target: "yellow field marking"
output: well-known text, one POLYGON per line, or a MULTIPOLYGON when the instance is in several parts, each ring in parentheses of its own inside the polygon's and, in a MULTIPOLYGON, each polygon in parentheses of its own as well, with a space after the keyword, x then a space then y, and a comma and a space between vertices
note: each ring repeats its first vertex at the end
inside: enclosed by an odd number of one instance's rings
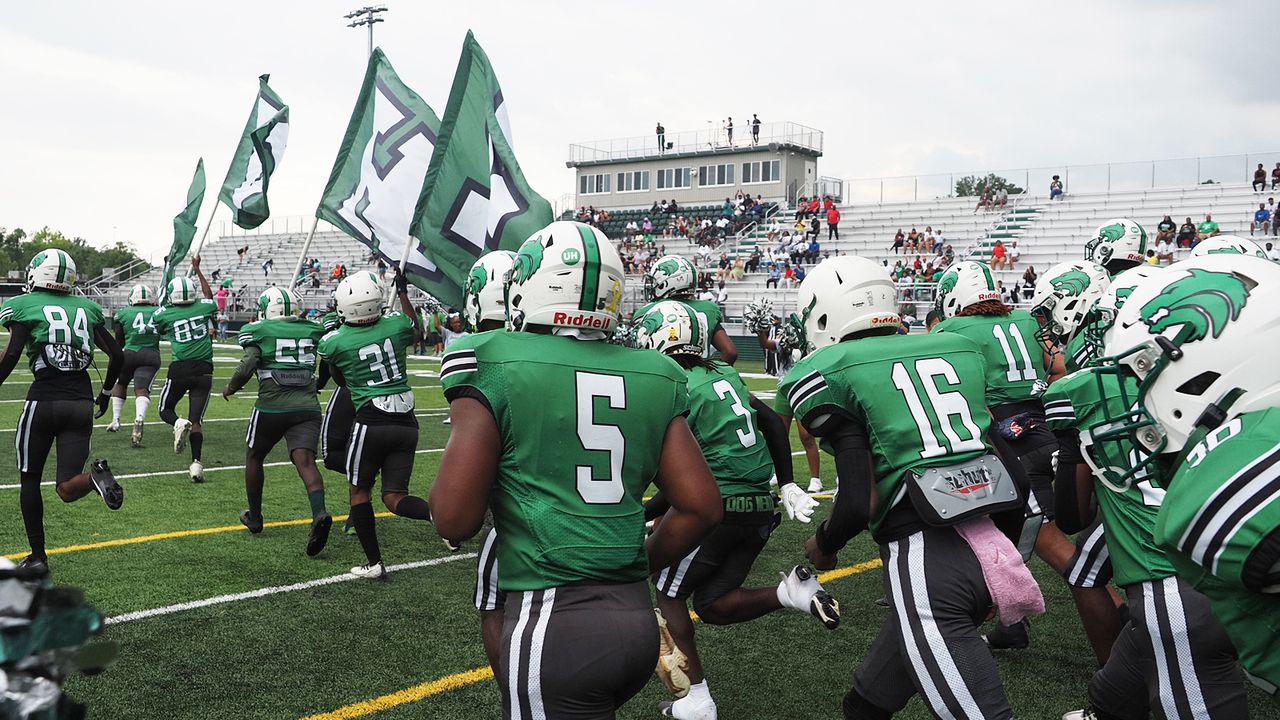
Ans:
MULTIPOLYGON (((300 720, 347 720, 366 716, 445 693, 493 678, 492 668, 485 666, 433 680, 379 697, 345 706, 332 711, 306 716, 300 720)), ((881 559, 868 561, 822 573, 817 577, 821 583, 830 582, 881 567, 881 559)), ((697 615, 690 611, 690 616, 697 622, 697 615)))
MULTIPOLYGON (((46 550, 48 555, 52 555, 133 545, 151 542, 247 530, 242 524, 224 526, 177 531, 61 547, 46 550)), ((303 519, 265 522, 263 528, 284 527, 302 525, 310 525, 312 518, 303 519)), ((27 556, 28 552, 20 552, 5 555, 4 557, 11 560, 18 560, 27 556)), ((375 513, 376 518, 391 517, 393 513, 387 512, 375 513)), ((337 515, 333 517, 335 522, 346 521, 347 515, 337 515)))

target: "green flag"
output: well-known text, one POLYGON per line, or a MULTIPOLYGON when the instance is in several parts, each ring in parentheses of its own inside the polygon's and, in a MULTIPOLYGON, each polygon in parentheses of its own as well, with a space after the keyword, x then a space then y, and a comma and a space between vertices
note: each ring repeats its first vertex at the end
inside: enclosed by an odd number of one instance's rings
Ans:
POLYGON ((424 274, 409 274, 409 279, 428 293, 453 306, 460 307, 463 299, 462 287, 472 264, 481 254, 496 249, 516 250, 526 238, 553 220, 552 206, 528 185, 511 149, 511 135, 502 93, 488 59, 472 33, 468 31, 425 181, 419 196, 410 230, 435 270, 424 274))
POLYGON ((289 108, 268 85, 269 75, 259 76, 259 91, 218 198, 233 211, 233 223, 244 229, 254 229, 268 219, 270 213, 267 196, 270 177, 283 157, 287 142, 289 126, 289 108))
POLYGON ((185 260, 196 232, 197 219, 203 200, 206 188, 206 181, 202 157, 198 162, 188 190, 186 206, 173 220, 174 230, 174 240, 166 259, 162 283, 157 293, 162 297, 168 284, 175 276, 178 265, 185 260))
POLYGON ((414 208, 425 179, 440 122, 433 110, 398 77, 381 49, 375 49, 369 60, 364 81, 316 215, 336 226, 377 253, 390 265, 399 265, 407 247, 413 247, 406 270, 411 275, 426 276, 439 273, 419 250, 408 234, 414 208))

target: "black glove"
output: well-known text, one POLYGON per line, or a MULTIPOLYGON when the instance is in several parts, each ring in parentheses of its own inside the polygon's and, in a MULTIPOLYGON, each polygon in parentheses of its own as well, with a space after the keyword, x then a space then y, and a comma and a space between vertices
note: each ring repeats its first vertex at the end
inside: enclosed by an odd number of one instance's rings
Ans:
POLYGON ((98 419, 104 416, 107 410, 111 396, 106 390, 101 390, 96 401, 97 408, 94 415, 94 419, 98 419))
POLYGON ((407 274, 403 272, 398 272, 395 278, 394 282, 397 292, 402 294, 407 293, 408 287, 408 281, 407 274))

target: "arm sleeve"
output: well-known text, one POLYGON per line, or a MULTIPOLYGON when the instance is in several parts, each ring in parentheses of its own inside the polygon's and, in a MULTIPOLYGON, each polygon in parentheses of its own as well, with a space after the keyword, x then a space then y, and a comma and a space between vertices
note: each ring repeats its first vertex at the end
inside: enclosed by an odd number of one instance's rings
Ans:
POLYGON ((820 549, 826 554, 836 553, 854 537, 866 528, 870 520, 871 491, 874 485, 874 472, 868 437, 864 425, 843 414, 838 421, 831 421, 826 438, 834 451, 838 478, 838 490, 830 517, 817 528, 815 538, 820 549))
POLYGON ((1062 532, 1070 534, 1080 532, 1094 520, 1094 513, 1091 508, 1081 507, 1078 492, 1078 469, 1083 461, 1080 449, 1078 431, 1065 429, 1054 432, 1059 442, 1059 447, 1054 487, 1056 521, 1062 532))
POLYGON ((123 368, 124 358, 121 348, 104 325, 100 324, 95 329, 95 337, 97 346, 108 356, 108 365, 103 381, 103 392, 110 392, 116 384, 123 368))
POLYGON ((786 425, 779 415, 766 404, 753 395, 749 395, 749 404, 756 410, 759 427, 770 453, 778 481, 779 487, 794 482, 794 475, 789 438, 786 425))
POLYGON ((670 507, 670 503, 665 498, 659 490, 649 500, 644 503, 644 518, 646 522, 653 520, 665 514, 670 507))
POLYGON ((8 326, 10 333, 10 338, 0 358, 0 385, 4 382, 15 368, 21 357, 30 334, 30 329, 23 323, 10 322, 8 326))
POLYGON ((249 380, 256 372, 261 355, 260 347, 254 345, 249 345, 244 347, 244 354, 228 382, 228 386, 232 392, 237 392, 247 384, 249 380))

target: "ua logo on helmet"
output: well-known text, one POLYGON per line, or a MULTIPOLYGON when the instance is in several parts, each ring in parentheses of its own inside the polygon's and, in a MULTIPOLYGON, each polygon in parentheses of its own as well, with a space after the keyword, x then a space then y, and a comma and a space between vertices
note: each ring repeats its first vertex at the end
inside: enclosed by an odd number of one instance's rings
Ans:
POLYGON ((1077 269, 1073 269, 1050 280, 1051 284, 1054 289, 1066 295, 1078 295, 1084 292, 1089 286, 1090 280, 1087 274, 1077 269))
POLYGON ((517 284, 523 284, 535 273, 542 263, 544 251, 541 235, 527 240, 521 247, 516 257, 512 272, 512 280, 517 284))
POLYGON ((1244 280, 1232 273, 1191 269, 1188 276, 1170 284, 1140 309, 1140 317, 1153 334, 1161 334, 1167 329, 1181 326, 1173 342, 1180 344, 1220 336, 1228 322, 1237 320, 1252 290, 1244 280))

